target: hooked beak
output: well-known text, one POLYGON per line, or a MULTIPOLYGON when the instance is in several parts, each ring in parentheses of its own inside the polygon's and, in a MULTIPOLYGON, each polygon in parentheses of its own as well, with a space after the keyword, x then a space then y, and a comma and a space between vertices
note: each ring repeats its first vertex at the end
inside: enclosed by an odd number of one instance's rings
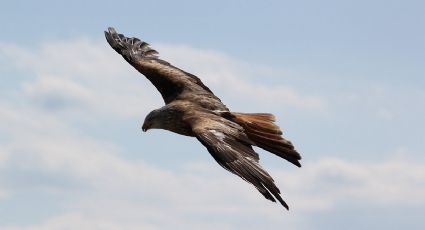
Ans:
POLYGON ((142 127, 142 131, 145 132, 149 129, 147 124, 145 122, 142 127))

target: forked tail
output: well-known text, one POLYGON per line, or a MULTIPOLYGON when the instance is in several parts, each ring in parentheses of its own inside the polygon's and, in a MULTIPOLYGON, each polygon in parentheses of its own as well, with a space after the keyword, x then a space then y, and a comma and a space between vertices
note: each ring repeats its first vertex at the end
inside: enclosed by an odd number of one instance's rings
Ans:
POLYGON ((259 147, 287 160, 297 166, 302 167, 299 161, 301 158, 300 154, 295 150, 293 144, 287 140, 282 137, 282 132, 278 126, 274 123, 275 119, 274 115, 266 113, 242 113, 228 112, 224 115, 226 116, 243 127, 245 130, 248 137, 259 147))

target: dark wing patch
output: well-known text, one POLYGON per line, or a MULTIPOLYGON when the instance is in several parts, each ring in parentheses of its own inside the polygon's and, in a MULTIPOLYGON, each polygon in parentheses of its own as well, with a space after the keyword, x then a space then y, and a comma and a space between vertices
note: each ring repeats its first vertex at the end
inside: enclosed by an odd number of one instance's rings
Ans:
POLYGON ((123 56, 125 60, 129 63, 141 73, 147 77, 158 90, 161 94, 166 105, 175 100, 187 100, 207 109, 228 111, 227 107, 221 103, 220 99, 214 95, 210 89, 202 83, 200 79, 194 75, 184 71, 176 67, 165 61, 158 58, 158 52, 150 47, 148 43, 144 42, 137 38, 129 38, 117 33, 114 28, 108 28, 108 31, 105 31, 105 36, 107 41, 114 50, 123 56))
POLYGON ((131 61, 132 57, 139 56, 147 58, 158 58, 158 52, 150 47, 149 44, 139 39, 134 37, 130 38, 126 37, 122 34, 117 33, 114 28, 110 27, 109 26, 108 31, 105 31, 105 36, 108 42, 112 48, 124 57, 127 61, 131 61))
POLYGON ((219 116, 199 110, 195 110, 188 113, 182 120, 186 122, 191 126, 194 136, 202 143, 217 162, 225 169, 237 175, 249 183, 255 186, 258 191, 267 199, 276 202, 276 198, 288 210, 288 206, 280 195, 280 191, 274 183, 273 179, 259 164, 259 156, 252 148, 253 143, 244 132, 244 129, 236 123, 219 116))
POLYGON ((274 183, 273 178, 264 170, 261 167, 258 163, 258 158, 252 156, 258 156, 250 146, 248 147, 232 137, 229 136, 222 132, 215 130, 197 130, 196 135, 197 139, 205 146, 216 161, 225 169, 237 175, 249 183, 255 186, 260 193, 267 199, 276 202, 276 198, 286 209, 289 209, 285 201, 281 198, 279 189, 274 183))

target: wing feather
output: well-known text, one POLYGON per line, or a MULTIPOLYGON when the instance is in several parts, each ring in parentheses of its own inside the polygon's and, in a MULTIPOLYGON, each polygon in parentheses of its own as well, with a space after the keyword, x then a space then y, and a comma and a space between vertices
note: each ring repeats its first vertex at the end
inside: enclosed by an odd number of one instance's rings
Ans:
POLYGON ((276 202, 276 198, 286 209, 289 209, 287 204, 281 197, 280 192, 273 179, 259 164, 259 155, 252 149, 251 142, 243 132, 243 128, 237 124, 217 116, 209 114, 198 113, 194 113, 190 116, 185 118, 191 125, 195 136, 207 149, 212 156, 222 167, 243 179, 254 186, 266 199, 276 202))
POLYGON ((151 48, 149 44, 137 38, 129 38, 116 32, 115 29, 110 27, 105 33, 106 40, 115 51, 122 55, 124 59, 140 72, 148 78, 161 94, 166 104, 168 104, 175 100, 185 100, 190 101, 206 109, 228 111, 228 109, 199 78, 194 75, 180 69, 163 60, 159 59, 157 51, 151 48))
MULTIPOLYGON (((275 184, 273 179, 258 163, 256 159, 251 156, 256 153, 249 147, 242 147, 238 141, 230 137, 220 138, 217 134, 218 131, 212 130, 204 130, 197 133, 196 137, 207 149, 216 161, 225 169, 237 175, 249 183, 255 186, 258 191, 267 199, 276 202, 276 198, 286 209, 289 209, 285 201, 281 198, 279 189, 275 184)), ((219 134, 225 135, 223 132, 219 134)))

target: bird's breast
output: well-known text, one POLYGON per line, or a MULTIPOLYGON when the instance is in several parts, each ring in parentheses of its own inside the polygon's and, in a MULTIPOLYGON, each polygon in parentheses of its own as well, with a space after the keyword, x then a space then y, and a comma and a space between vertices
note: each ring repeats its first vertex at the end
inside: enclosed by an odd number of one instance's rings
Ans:
POLYGON ((193 132, 192 131, 191 127, 183 122, 179 122, 177 121, 171 124, 167 125, 168 126, 163 128, 165 129, 172 132, 183 135, 188 136, 194 136, 193 132))

